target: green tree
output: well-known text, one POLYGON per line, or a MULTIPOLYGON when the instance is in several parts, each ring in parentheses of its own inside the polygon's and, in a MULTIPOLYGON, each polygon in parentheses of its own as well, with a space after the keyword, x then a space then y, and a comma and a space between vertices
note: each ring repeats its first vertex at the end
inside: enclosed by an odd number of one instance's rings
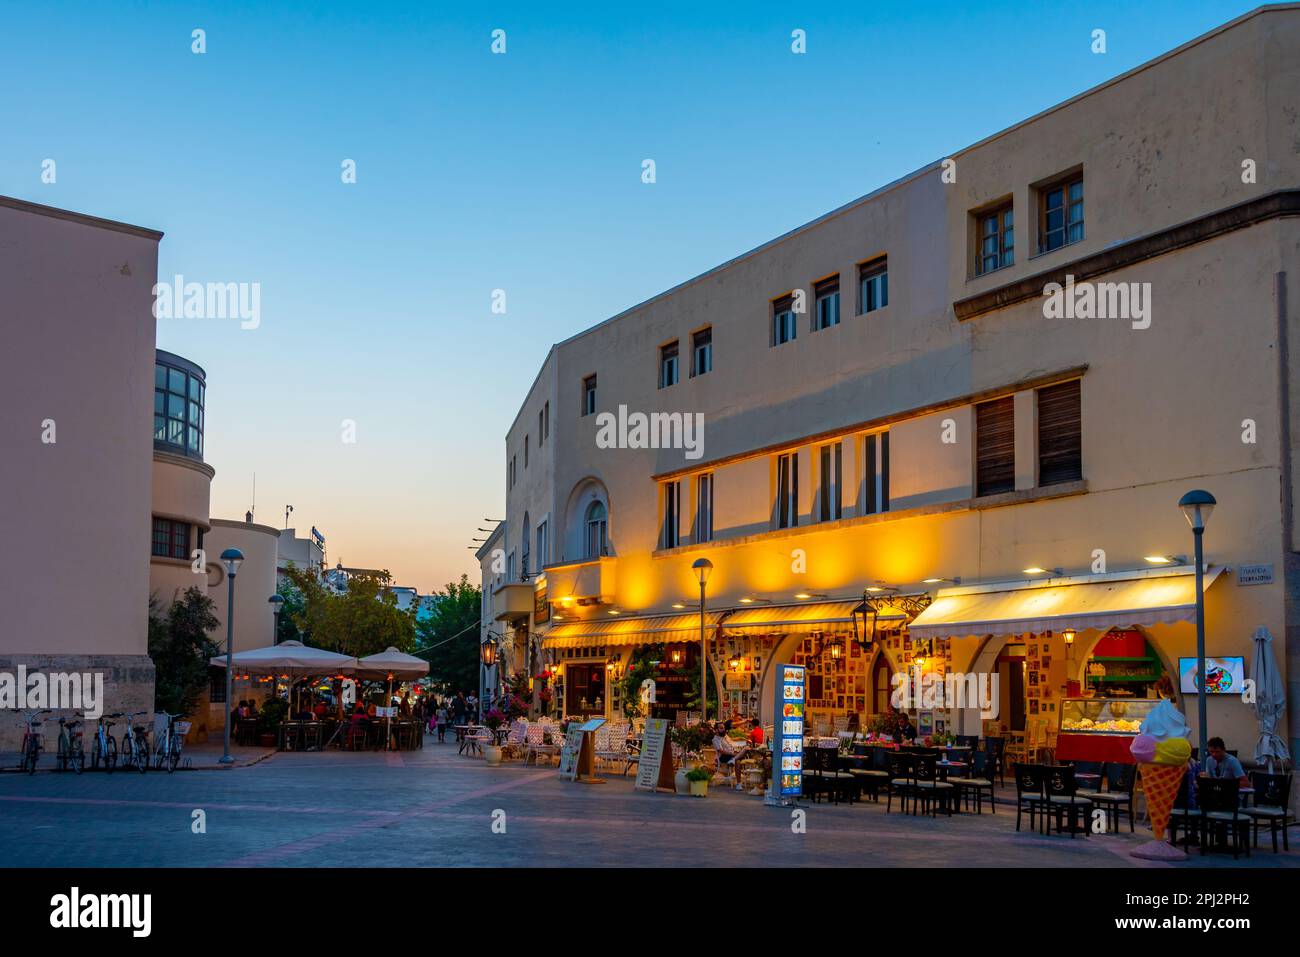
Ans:
MULTIPOLYGON (((277 586, 277 594, 284 599, 279 618, 276 643, 292 640, 298 640, 310 645, 310 635, 301 633, 296 622, 304 617, 306 603, 302 592, 289 578, 279 582, 277 586)), ((288 566, 291 570, 294 566, 291 561, 288 566)))
POLYGON ((214 602, 198 587, 190 587, 175 600, 165 614, 160 613, 158 600, 151 596, 149 604, 148 653, 155 666, 155 709, 173 713, 187 714, 191 712, 208 683, 210 659, 220 653, 220 648, 209 636, 209 632, 220 624, 214 613, 214 602))
POLYGON ((289 582, 301 597, 301 609, 293 612, 282 612, 302 635, 305 643, 355 657, 364 657, 392 647, 409 652, 416 646, 415 608, 403 611, 397 607, 397 596, 390 588, 392 580, 387 570, 372 575, 357 572, 349 577, 347 591, 337 595, 325 586, 314 573, 290 566, 285 569, 289 582))
POLYGON ((444 683, 453 691, 478 691, 481 589, 468 581, 468 575, 463 574, 458 582, 448 583, 444 591, 434 593, 430 615, 418 622, 418 654, 430 662, 430 676, 435 682, 444 683))

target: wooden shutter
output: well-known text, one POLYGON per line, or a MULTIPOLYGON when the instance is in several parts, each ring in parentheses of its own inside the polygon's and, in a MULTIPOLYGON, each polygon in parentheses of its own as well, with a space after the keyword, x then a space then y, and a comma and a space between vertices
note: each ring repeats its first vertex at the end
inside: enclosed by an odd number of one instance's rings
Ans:
POLYGON ((1008 396, 976 405, 976 495, 982 496, 1012 491, 1015 486, 1014 423, 1014 398, 1008 396))
POLYGON ((1038 413, 1039 485, 1043 486, 1080 480, 1082 476, 1081 449, 1081 398, 1080 379, 1040 389, 1037 393, 1038 413))

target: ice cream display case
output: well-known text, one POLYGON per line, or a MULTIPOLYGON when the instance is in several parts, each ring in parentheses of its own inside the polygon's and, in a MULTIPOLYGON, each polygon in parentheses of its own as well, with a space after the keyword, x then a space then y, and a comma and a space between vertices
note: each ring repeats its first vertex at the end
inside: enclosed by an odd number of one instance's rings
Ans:
POLYGON ((1063 699, 1059 708, 1060 722, 1056 751, 1057 760, 1134 763, 1129 748, 1143 721, 1159 703, 1159 699, 1109 698, 1104 697, 1078 697, 1063 699))

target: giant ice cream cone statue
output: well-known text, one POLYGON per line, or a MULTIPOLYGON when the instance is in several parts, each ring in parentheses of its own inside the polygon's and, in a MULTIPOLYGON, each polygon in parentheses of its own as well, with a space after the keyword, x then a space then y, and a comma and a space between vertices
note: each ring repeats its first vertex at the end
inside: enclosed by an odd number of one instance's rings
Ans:
POLYGON ((1139 768, 1154 840, 1135 849, 1132 856, 1160 860, 1181 859, 1185 854, 1165 842, 1166 831, 1175 799, 1188 766, 1192 748, 1188 739, 1190 731, 1184 718, 1166 699, 1154 709, 1143 722, 1130 750, 1139 768))

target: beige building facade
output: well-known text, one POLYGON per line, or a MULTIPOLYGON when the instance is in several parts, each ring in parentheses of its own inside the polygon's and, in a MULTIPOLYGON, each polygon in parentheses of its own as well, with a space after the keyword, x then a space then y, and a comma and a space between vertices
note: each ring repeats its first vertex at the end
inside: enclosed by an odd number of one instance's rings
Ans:
MULTIPOLYGON (((1219 503, 1205 534, 1207 654, 1250 671, 1255 629, 1266 626, 1292 702, 1285 736, 1295 754, 1300 726, 1300 544, 1295 525, 1300 202, 1300 7, 1264 7, 1088 92, 924 168, 552 347, 507 436, 506 590, 531 589, 533 601, 503 595, 504 622, 558 669, 567 713, 618 712, 627 694, 619 681, 650 653, 681 662, 664 695, 687 708, 701 634, 694 561, 709 559, 705 637, 724 712, 773 724, 771 675, 786 661, 810 665, 809 717, 830 727, 866 726, 887 708, 893 675, 914 670, 1000 675, 993 725, 974 708, 917 709, 913 716, 952 731, 1060 729, 1072 699, 1146 700, 1165 674, 1177 689, 1195 645, 1192 534, 1176 503, 1190 489, 1208 489, 1219 503), (639 431, 636 416, 661 416, 639 431)), ((1258 735, 1253 709, 1235 693, 1208 696, 1208 727, 1248 758, 1258 735)), ((1196 694, 1177 697, 1195 727, 1196 694)))
MULTIPOLYGON (((160 232, 0 196, 0 236, 7 254, 0 260, 0 320, 5 344, 0 354, 4 399, 0 422, 0 487, 4 503, 0 531, 5 546, 0 565, 0 601, 5 625, 0 630, 0 671, 92 672, 104 675, 105 710, 151 708, 155 672, 146 651, 151 474, 149 419, 154 351, 154 320, 151 313, 160 232)), ((16 750, 22 733, 16 712, 0 723, 0 751, 16 750)))

